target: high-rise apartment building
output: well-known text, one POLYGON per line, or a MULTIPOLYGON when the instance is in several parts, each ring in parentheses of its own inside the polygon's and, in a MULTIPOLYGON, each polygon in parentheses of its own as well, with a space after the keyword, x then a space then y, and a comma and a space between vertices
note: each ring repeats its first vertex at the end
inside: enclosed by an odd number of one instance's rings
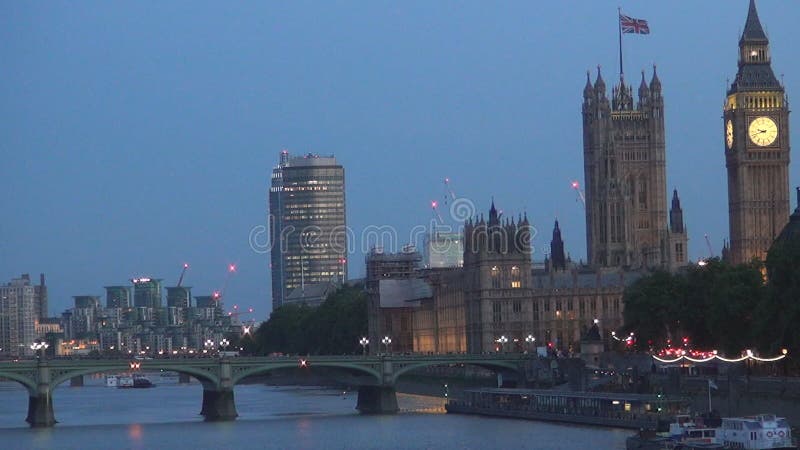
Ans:
POLYGON ((727 98, 723 111, 723 129, 728 185, 730 248, 726 252, 733 263, 744 263, 754 259, 762 261, 777 235, 789 220, 789 190, 788 169, 790 158, 788 103, 783 86, 772 71, 769 41, 760 22, 754 1, 751 0, 743 33, 739 41, 738 72, 727 93, 727 98))
POLYGON ((47 292, 44 275, 40 274, 40 286, 32 285, 29 274, 23 274, 20 278, 16 278, 4 285, 0 285, 0 355, 22 356, 33 355, 33 350, 29 349, 34 340, 43 336, 37 335, 36 328, 40 320, 47 315, 47 292))
POLYGON ((144 307, 149 308, 158 308, 162 306, 161 281, 163 280, 144 277, 131 279, 134 286, 134 306, 138 308, 144 307))
POLYGON ((345 204, 345 176, 343 168, 333 156, 322 156, 310 154, 300 157, 291 157, 285 149, 281 154, 278 166, 273 169, 269 199, 269 217, 271 252, 272 295, 273 309, 280 307, 292 289, 309 284, 334 281, 341 282, 347 279, 347 242, 345 204))
POLYGON ((131 288, 128 286, 106 286, 106 308, 129 308, 131 305, 130 296, 131 298, 131 288))

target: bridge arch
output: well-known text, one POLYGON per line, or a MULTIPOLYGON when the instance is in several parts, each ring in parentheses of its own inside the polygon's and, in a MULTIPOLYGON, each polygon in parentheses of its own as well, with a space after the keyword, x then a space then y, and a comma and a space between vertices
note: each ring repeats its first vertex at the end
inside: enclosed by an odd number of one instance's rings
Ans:
MULTIPOLYGON (((51 378, 50 387, 51 391, 61 384, 69 380, 74 377, 106 372, 124 372, 130 370, 129 361, 125 361, 124 363, 91 367, 86 367, 62 372, 51 378)), ((217 375, 195 367, 175 366, 160 364, 156 367, 149 367, 146 369, 171 371, 186 374, 195 378, 205 386, 218 384, 218 379, 217 375)))
POLYGON ((517 373, 524 371, 524 367, 512 362, 487 360, 485 361, 475 361, 469 360, 453 362, 454 361, 441 361, 434 360, 430 361, 425 361, 406 364, 393 372, 391 382, 395 385, 399 377, 413 370, 427 367, 458 364, 478 366, 488 368, 495 371, 502 369, 508 370, 517 373))
MULTIPOLYGON (((276 362, 260 365, 242 370, 232 375, 232 384, 235 385, 245 378, 251 376, 267 373, 273 370, 289 368, 298 368, 299 364, 297 361, 287 361, 285 362, 276 362)), ((376 384, 380 384, 382 377, 380 372, 374 368, 359 364, 342 361, 343 362, 313 361, 313 358, 308 365, 313 370, 314 367, 323 367, 347 369, 367 374, 375 378, 376 384)))
POLYGON ((3 378, 20 383, 26 388, 31 395, 35 395, 37 388, 37 382, 35 378, 30 378, 21 374, 13 372, 8 372, 0 371, 0 378, 3 378))

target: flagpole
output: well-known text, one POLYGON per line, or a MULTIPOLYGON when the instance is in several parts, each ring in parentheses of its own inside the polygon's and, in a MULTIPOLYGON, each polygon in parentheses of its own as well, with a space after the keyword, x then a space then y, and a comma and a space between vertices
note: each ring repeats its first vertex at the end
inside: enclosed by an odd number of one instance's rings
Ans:
POLYGON ((712 409, 711 396, 711 380, 710 378, 707 380, 708 384, 708 410, 710 416, 710 414, 712 409))
POLYGON ((622 79, 624 75, 623 66, 622 40, 621 22, 620 17, 621 19, 621 7, 618 7, 618 24, 619 46, 619 55, 620 75, 622 79))

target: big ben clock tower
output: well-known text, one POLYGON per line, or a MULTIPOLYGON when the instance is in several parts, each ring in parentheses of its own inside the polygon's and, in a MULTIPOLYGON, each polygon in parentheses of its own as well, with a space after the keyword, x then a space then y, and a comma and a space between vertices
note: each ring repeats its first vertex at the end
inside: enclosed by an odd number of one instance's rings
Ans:
POLYGON ((759 20, 754 0, 751 0, 744 30, 739 42, 738 72, 728 91, 724 109, 723 131, 728 181, 729 220, 730 240, 730 257, 733 263, 744 263, 755 259, 763 261, 772 242, 789 219, 789 191, 788 172, 790 148, 789 135, 788 104, 783 87, 773 73, 768 39, 759 20))

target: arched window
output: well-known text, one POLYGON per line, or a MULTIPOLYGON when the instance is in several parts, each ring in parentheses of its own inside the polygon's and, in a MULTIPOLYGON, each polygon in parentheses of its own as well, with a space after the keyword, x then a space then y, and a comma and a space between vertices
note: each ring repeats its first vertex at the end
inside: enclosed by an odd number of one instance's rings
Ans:
POLYGON ((492 288, 499 288, 501 287, 500 282, 500 271, 498 267, 497 266, 493 266, 491 270, 491 280, 492 288))
POLYGON ((521 284, 520 269, 518 266, 513 266, 511 269, 511 287, 514 288, 521 288, 521 284))

